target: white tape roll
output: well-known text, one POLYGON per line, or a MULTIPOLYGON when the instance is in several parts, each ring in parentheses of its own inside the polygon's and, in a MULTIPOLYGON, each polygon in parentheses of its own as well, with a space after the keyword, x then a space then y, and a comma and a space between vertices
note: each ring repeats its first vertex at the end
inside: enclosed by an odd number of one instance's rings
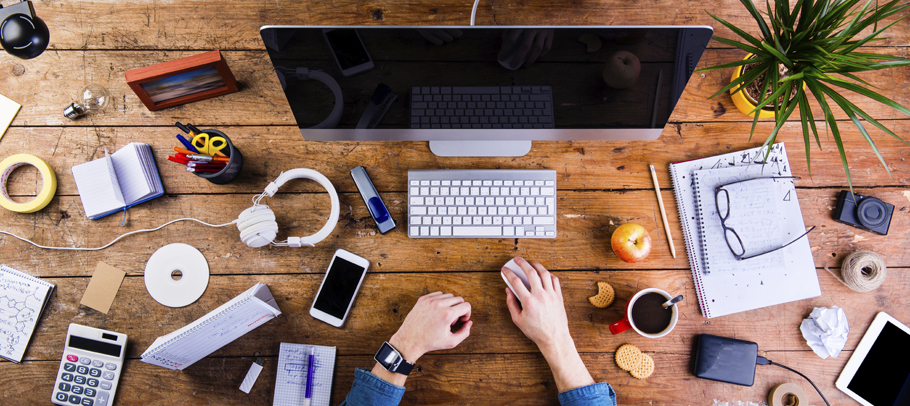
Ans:
POLYGON ((209 268, 203 255, 195 248, 186 244, 174 243, 165 246, 156 251, 149 259, 146 265, 144 278, 147 289, 152 298, 163 305, 171 307, 182 307, 190 304, 198 300, 207 288, 209 277, 209 268), (180 278, 176 278, 178 271, 180 278))
POLYGON ((31 213, 42 209, 50 203, 56 193, 57 182, 55 174, 51 167, 44 161, 32 155, 26 154, 18 154, 9 157, 0 162, 0 191, 2 191, 2 197, 0 197, 0 206, 8 210, 19 213, 31 213), (38 195, 30 201, 23 203, 19 203, 12 200, 8 192, 7 185, 7 181, 10 174, 17 168, 27 164, 37 168, 42 178, 42 188, 38 195))

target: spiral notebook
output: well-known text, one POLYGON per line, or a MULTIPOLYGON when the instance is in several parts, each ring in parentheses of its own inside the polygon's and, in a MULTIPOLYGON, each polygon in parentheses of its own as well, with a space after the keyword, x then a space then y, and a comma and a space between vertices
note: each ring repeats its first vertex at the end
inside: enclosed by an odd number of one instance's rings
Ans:
POLYGON ((281 314, 279 309, 267 286, 258 282, 255 286, 192 323, 176 331, 156 339, 153 343, 140 357, 143 362, 175 370, 182 370, 270 320, 281 314))
MULTIPOLYGON (((714 199, 714 187, 732 181, 757 177, 792 176, 784 144, 778 143, 771 146, 770 151, 761 147, 696 160, 670 164, 670 175, 672 180, 692 274, 702 313, 707 319, 773 305, 820 296, 820 291, 814 261, 809 243, 810 234, 766 259, 760 257, 740 262, 733 258, 721 232, 714 199)), ((763 198, 746 201, 745 205, 776 211, 778 222, 765 224, 767 241, 780 241, 793 233, 802 234, 806 230, 793 182, 774 182, 777 186, 763 198), (773 203, 775 208, 765 207, 773 203)))
POLYGON ((310 350, 314 348, 314 366, 311 401, 310 406, 329 406, 330 400, 336 353, 336 347, 287 343, 281 342, 280 347, 273 406, 301 406, 306 404, 305 397, 306 380, 309 368, 309 358, 310 350))
POLYGON ((4 265, 0 265, 0 356, 15 363, 21 362, 28 344, 33 334, 39 319, 47 305, 51 294, 55 286, 45 281, 4 265))
POLYGON ((84 210, 88 218, 95 220, 133 206, 162 195, 164 191, 150 145, 146 143, 130 143, 111 155, 106 150, 103 158, 77 165, 71 168, 84 210))

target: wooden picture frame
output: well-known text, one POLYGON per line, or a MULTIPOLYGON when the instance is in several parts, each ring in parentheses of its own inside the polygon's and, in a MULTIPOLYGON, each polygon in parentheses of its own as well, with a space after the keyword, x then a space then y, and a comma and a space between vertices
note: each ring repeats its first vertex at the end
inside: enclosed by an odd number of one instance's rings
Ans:
POLYGON ((209 52, 125 72, 126 82, 150 111, 154 111, 238 91, 237 84, 233 75, 218 49, 209 52))

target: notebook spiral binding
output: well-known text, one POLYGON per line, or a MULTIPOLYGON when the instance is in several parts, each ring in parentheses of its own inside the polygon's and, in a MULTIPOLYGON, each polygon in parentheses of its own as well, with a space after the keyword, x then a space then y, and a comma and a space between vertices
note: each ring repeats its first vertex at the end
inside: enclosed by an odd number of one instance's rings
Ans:
MULTIPOLYGON (((698 302, 704 317, 711 318, 710 311, 705 305, 702 280, 701 279, 701 265, 695 255, 696 250, 702 249, 693 245, 692 231, 689 227, 689 213, 686 212, 684 205, 678 204, 681 219, 680 223, 687 238, 684 238, 688 257, 693 276, 693 280, 699 300, 698 302)), ((682 202, 681 187, 676 184, 677 174, 676 166, 672 164, 669 167, 674 193, 677 202, 682 202)), ((692 213, 692 215, 697 215, 697 213, 692 213)))

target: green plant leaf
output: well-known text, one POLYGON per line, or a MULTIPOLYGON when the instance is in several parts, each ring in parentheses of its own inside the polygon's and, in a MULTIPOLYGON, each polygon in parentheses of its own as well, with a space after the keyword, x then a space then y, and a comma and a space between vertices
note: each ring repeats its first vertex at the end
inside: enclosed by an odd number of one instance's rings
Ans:
POLYGON ((771 38, 771 33, 765 21, 750 0, 740 0, 741 2, 746 8, 756 21, 762 34, 763 38, 771 38))
POLYGON ((862 123, 854 112, 852 104, 828 87, 826 91, 832 100, 839 105, 852 121, 869 144, 872 149, 889 175, 893 179, 891 172, 875 144, 866 130, 862 123))
POLYGON ((709 12, 705 11, 707 14, 719 22, 750 43, 757 48, 761 48, 761 41, 730 23, 714 15, 709 12))

